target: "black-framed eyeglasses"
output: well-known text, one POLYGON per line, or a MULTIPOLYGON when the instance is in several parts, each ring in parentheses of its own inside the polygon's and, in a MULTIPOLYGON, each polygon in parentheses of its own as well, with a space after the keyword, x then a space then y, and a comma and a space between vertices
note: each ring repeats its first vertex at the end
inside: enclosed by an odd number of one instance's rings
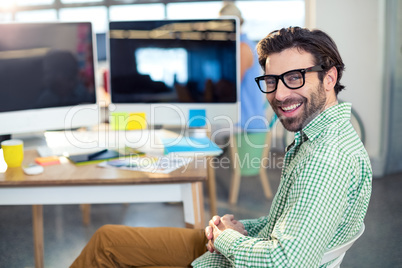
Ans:
POLYGON ((316 72, 324 70, 325 66, 321 65, 316 65, 311 67, 303 69, 297 69, 288 71, 280 75, 265 75, 256 77, 255 80, 260 90, 264 93, 270 93, 274 92, 277 88, 278 83, 280 78, 284 85, 290 89, 297 89, 303 87, 305 83, 305 73, 310 72, 316 72))

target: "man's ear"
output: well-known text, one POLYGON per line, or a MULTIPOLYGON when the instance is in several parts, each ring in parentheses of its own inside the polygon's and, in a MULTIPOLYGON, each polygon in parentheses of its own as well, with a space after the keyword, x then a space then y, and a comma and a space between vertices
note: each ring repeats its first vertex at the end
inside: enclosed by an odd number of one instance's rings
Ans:
POLYGON ((337 70, 335 66, 328 70, 324 77, 324 81, 323 81, 325 89, 326 91, 334 89, 334 87, 337 81, 338 74, 337 70))

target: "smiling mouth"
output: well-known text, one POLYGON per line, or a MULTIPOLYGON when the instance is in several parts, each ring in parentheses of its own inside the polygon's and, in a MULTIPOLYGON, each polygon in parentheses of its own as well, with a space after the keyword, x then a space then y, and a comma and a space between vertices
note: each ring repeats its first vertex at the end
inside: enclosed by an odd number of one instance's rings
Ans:
POLYGON ((280 107, 283 112, 288 113, 292 112, 299 108, 302 104, 302 102, 294 104, 293 104, 286 106, 282 106, 280 107))

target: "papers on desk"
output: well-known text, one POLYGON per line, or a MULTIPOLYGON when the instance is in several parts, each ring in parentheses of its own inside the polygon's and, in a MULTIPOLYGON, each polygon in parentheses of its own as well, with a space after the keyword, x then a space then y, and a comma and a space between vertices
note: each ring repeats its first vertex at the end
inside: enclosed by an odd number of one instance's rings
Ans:
POLYGON ((171 172, 181 167, 189 164, 194 158, 189 157, 185 157, 159 156, 141 156, 139 157, 133 157, 121 159, 112 160, 99 163, 98 166, 106 168, 115 168, 134 171, 138 171, 154 173, 162 173, 166 174, 171 172))
POLYGON ((160 130, 120 131, 98 130, 100 131, 62 131, 46 132, 45 135, 47 145, 37 146, 37 151, 41 157, 56 156, 62 156, 84 154, 90 154, 95 153, 103 149, 116 150, 129 147, 141 152, 154 155, 156 154, 163 155, 163 145, 159 138, 165 135, 164 131, 160 130))
POLYGON ((169 173, 187 164, 192 161, 191 157, 220 155, 223 151, 207 137, 193 137, 180 135, 170 131, 162 130, 118 131, 110 131, 108 129, 96 131, 73 131, 49 132, 45 133, 46 141, 48 148, 54 149, 64 149, 56 153, 54 150, 50 156, 57 155, 63 155, 67 156, 76 164, 81 164, 92 163, 102 161, 100 167, 115 168, 148 172, 169 173), (122 148, 125 150, 129 149, 135 152, 121 152, 122 148), (138 154, 144 154, 148 156, 138 156, 138 154), (110 158, 116 158, 111 161, 110 158))

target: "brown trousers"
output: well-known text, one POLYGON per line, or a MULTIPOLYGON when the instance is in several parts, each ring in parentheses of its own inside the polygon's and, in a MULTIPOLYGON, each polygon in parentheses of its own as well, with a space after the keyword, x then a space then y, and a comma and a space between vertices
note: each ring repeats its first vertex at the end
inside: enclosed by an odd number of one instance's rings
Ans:
POLYGON ((171 267, 190 267, 192 261, 206 252, 206 243, 208 242, 202 229, 192 229, 165 227, 148 228, 142 227, 131 227, 119 225, 105 225, 97 230, 83 250, 78 258, 74 262, 71 267, 76 268, 105 267, 171 267))

